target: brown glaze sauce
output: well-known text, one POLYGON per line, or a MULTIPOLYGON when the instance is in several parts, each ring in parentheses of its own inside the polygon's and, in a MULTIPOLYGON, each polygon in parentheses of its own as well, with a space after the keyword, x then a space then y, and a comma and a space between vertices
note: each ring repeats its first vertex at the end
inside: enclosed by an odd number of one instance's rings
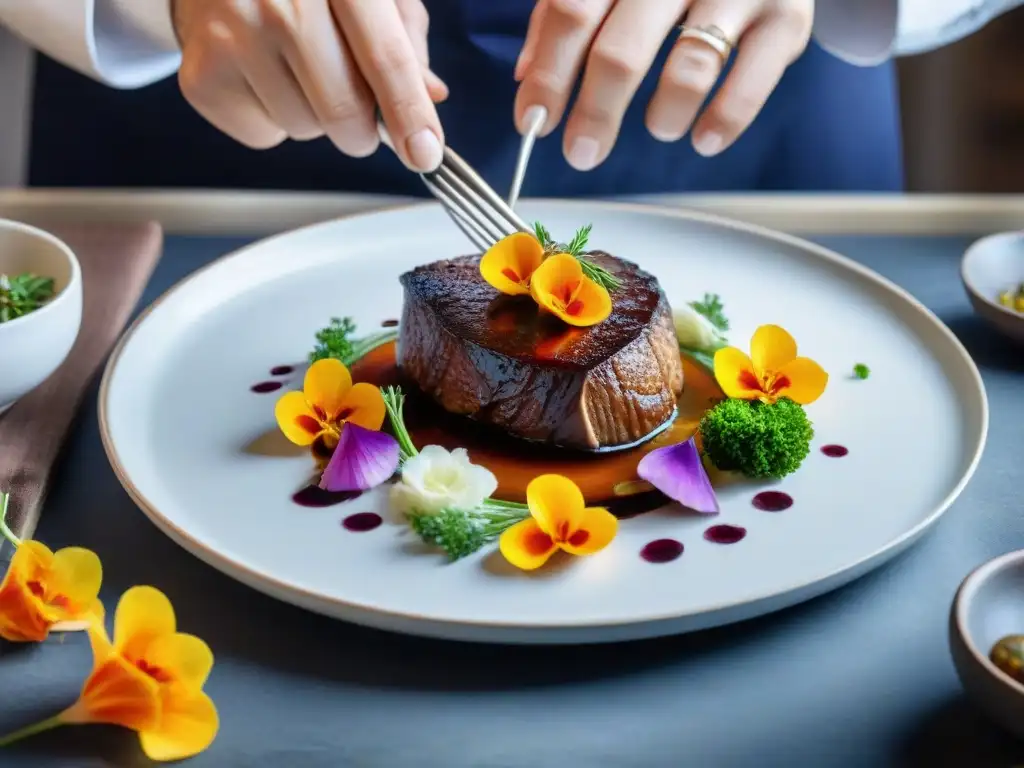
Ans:
POLYGON ((440 445, 450 450, 461 447, 467 449, 473 462, 489 469, 499 479, 495 498, 512 501, 525 501, 525 490, 531 480, 540 474, 557 473, 572 479, 580 488, 589 504, 606 506, 617 515, 628 517, 663 506, 667 499, 635 475, 640 458, 653 449, 687 440, 695 433, 703 413, 724 396, 711 374, 684 358, 685 391, 678 405, 679 413, 673 425, 647 443, 634 449, 608 454, 583 453, 522 441, 444 411, 403 380, 396 364, 395 343, 389 343, 374 350, 352 366, 353 379, 381 386, 402 384, 406 395, 405 420, 414 444, 419 447, 430 444, 440 445))

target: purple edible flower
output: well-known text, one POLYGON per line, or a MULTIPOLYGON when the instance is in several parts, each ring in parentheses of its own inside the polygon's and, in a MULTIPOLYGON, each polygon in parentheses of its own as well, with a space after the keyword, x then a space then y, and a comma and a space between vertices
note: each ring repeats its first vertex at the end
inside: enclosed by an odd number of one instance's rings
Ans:
POLYGON ((690 509, 703 514, 718 514, 719 505, 709 478, 704 468, 694 438, 690 437, 689 441, 653 450, 640 461, 637 470, 638 476, 652 485, 671 499, 690 509))
POLYGON ((393 437, 385 433, 364 428, 351 422, 345 422, 340 439, 327 466, 323 472, 319 486, 323 490, 335 492, 368 490, 385 482, 394 474, 399 464, 399 444, 393 437))

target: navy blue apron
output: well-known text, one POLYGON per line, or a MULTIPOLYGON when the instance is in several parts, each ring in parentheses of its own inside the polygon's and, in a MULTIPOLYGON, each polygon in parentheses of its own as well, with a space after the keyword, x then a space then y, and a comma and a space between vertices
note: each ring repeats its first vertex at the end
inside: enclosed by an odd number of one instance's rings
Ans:
MULTIPOLYGON (((812 44, 788 72, 756 122, 733 147, 714 159, 697 156, 688 140, 666 145, 648 136, 642 117, 669 47, 669 40, 625 119, 621 136, 611 156, 597 169, 581 174, 563 161, 561 131, 538 142, 522 194, 532 196, 602 196, 689 191, 800 190, 817 191, 895 191, 902 187, 897 96, 893 65, 859 69, 841 62, 812 44)), ((327 140, 288 143, 268 151, 251 151, 221 135, 193 112, 178 92, 175 78, 135 92, 108 89, 41 57, 37 71, 29 182, 35 186, 201 187, 355 191, 424 195, 422 184, 385 149, 367 159, 346 159, 327 140)), ((501 191, 508 187, 519 140, 511 120, 516 87, 512 74, 534 0, 426 0, 431 14, 431 67, 450 85, 451 97, 439 108, 448 142, 501 191)))

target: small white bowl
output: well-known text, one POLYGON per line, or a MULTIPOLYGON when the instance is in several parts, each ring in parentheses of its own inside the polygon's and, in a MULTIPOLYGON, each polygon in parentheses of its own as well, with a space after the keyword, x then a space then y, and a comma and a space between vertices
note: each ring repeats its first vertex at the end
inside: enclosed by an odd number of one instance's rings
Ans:
POLYGON ((989 653, 997 641, 1008 635, 1024 635, 1024 550, 999 557, 984 564, 968 575, 958 590, 951 609, 949 633, 953 662, 964 689, 977 705, 995 721, 1019 738, 1024 739, 1024 686, 1001 671, 989 658, 989 653))
POLYGON ((55 279, 55 295, 45 305, 23 316, 0 324, 0 413, 8 409, 19 398, 34 389, 51 375, 67 357, 79 333, 82 317, 82 277, 78 260, 66 244, 51 234, 26 224, 0 219, 0 274, 13 275, 28 272, 55 279))
POLYGON ((1024 283, 1024 232, 1008 232, 984 237, 970 246, 962 259, 961 270, 962 281, 975 311, 1008 336, 1024 344, 1024 315, 998 304, 999 293, 1014 289, 1024 283))

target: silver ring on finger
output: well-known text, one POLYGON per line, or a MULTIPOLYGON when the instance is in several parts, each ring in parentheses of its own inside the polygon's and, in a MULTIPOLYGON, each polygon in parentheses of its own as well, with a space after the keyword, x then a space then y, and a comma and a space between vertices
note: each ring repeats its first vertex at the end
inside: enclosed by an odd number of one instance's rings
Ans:
POLYGON ((728 59, 736 44, 730 39, 722 29, 714 25, 696 27, 684 24, 679 26, 680 32, 678 40, 693 40, 703 43, 717 52, 724 61, 728 59))

